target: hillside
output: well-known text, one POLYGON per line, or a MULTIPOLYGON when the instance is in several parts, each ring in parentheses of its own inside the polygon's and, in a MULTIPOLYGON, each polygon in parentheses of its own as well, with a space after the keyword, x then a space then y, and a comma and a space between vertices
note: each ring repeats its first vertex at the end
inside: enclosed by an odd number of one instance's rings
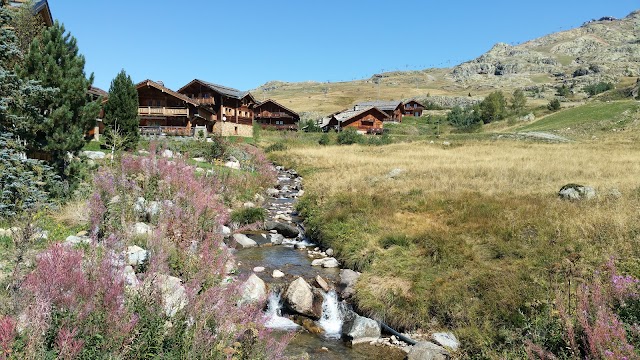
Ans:
POLYGON ((472 99, 479 99, 489 92, 498 89, 509 92, 517 88, 528 90, 543 102, 545 98, 553 96, 555 91, 548 86, 563 83, 576 86, 578 90, 584 85, 605 81, 629 83, 631 78, 640 77, 640 11, 636 11, 621 19, 604 18, 599 21, 591 21, 578 28, 552 34, 514 46, 498 43, 486 53, 473 60, 458 65, 452 68, 438 68, 419 71, 393 72, 377 74, 368 79, 333 83, 307 82, 291 83, 275 81, 269 82, 252 91, 257 99, 272 98, 299 112, 310 112, 310 117, 340 110, 358 101, 378 99, 386 100, 416 98, 424 100, 429 96, 431 101, 445 105, 450 105, 468 101, 470 94, 472 99))

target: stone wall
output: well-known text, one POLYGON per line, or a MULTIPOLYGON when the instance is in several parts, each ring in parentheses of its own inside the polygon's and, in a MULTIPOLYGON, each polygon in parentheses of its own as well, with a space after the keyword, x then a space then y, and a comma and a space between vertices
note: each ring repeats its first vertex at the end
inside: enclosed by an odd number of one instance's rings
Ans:
POLYGON ((253 126, 251 125, 240 124, 232 122, 226 121, 228 122, 215 122, 213 129, 213 133, 220 135, 224 137, 229 136, 253 137, 253 126))

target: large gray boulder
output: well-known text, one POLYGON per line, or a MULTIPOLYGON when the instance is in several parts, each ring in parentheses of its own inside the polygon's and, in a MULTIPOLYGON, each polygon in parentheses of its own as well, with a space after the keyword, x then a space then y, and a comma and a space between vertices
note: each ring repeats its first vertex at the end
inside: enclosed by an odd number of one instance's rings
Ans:
POLYGON ((236 248, 242 248, 242 249, 246 248, 257 247, 258 245, 256 242, 247 236, 243 234, 233 234, 233 240, 236 248))
POLYGON ((276 230, 280 234, 287 238, 296 238, 299 234, 299 230, 294 226, 279 222, 273 221, 265 221, 265 230, 276 230))
POLYGON ((187 305, 188 301, 186 291, 179 278, 163 274, 156 274, 155 283, 160 291, 166 316, 171 317, 187 305))
POLYGON ((352 270, 348 269, 340 269, 340 278, 338 286, 338 290, 340 293, 342 298, 347 299, 355 294, 355 286, 357 281, 361 274, 352 270))
POLYGON ((317 319, 321 316, 314 307, 314 294, 312 288, 302 277, 299 277, 289 285, 284 296, 287 306, 292 310, 300 314, 308 316, 317 319))
POLYGON ((350 310, 345 311, 343 319, 342 334, 352 340, 355 340, 365 338, 379 338, 381 335, 381 327, 379 323, 372 319, 361 316, 350 310))
POLYGON ((100 151, 83 151, 82 154, 83 155, 87 157, 88 159, 95 160, 100 159, 104 159, 106 155, 104 152, 100 151))
POLYGON ((590 186, 585 186, 577 184, 568 184, 563 186, 558 193, 559 197, 564 200, 571 200, 575 201, 584 200, 588 200, 592 199, 596 197, 596 192, 594 188, 590 186))
POLYGON ((265 282, 255 274, 252 274, 243 285, 242 290, 242 294, 241 303, 253 303, 263 301, 267 296, 267 291, 265 282))
POLYGON ((458 340, 453 333, 449 332, 441 332, 432 334, 432 339, 441 346, 449 348, 455 351, 459 348, 460 344, 458 340))
POLYGON ((447 350, 437 345, 430 342, 420 342, 413 346, 409 349, 407 360, 446 360, 450 359, 450 355, 447 350))
POLYGON ((126 252, 127 261, 127 265, 133 266, 137 266, 143 264, 148 259, 149 253, 148 251, 136 245, 128 246, 126 252))

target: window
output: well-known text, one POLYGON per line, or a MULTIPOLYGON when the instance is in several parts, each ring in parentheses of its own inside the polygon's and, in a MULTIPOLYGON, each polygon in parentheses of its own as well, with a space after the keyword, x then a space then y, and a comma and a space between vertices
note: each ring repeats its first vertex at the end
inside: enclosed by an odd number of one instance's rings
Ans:
POLYGON ((237 135, 238 133, 238 128, 236 125, 234 128, 234 134, 237 135))
POLYGON ((207 99, 211 96, 210 95, 209 93, 205 93, 204 95, 203 93, 203 98, 207 99))

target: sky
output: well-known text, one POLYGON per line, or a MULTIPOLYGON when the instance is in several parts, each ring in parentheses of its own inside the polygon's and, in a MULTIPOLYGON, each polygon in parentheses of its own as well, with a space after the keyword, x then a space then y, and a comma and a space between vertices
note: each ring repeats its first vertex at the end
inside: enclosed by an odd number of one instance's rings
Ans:
POLYGON ((196 78, 243 90, 250 90, 272 80, 295 82, 305 81, 334 82, 368 78, 376 73, 399 70, 418 70, 435 67, 450 67, 480 56, 498 42, 516 44, 552 33, 577 27, 589 20, 606 16, 621 18, 640 8, 639 0, 486 0, 482 1, 430 0, 386 1, 378 0, 249 0, 240 1, 210 0, 132 0, 49 0, 52 15, 77 39, 79 48, 86 60, 85 71, 95 75, 94 85, 108 91, 112 79, 123 69, 137 82, 147 79, 163 81, 166 87, 176 90, 196 78))

